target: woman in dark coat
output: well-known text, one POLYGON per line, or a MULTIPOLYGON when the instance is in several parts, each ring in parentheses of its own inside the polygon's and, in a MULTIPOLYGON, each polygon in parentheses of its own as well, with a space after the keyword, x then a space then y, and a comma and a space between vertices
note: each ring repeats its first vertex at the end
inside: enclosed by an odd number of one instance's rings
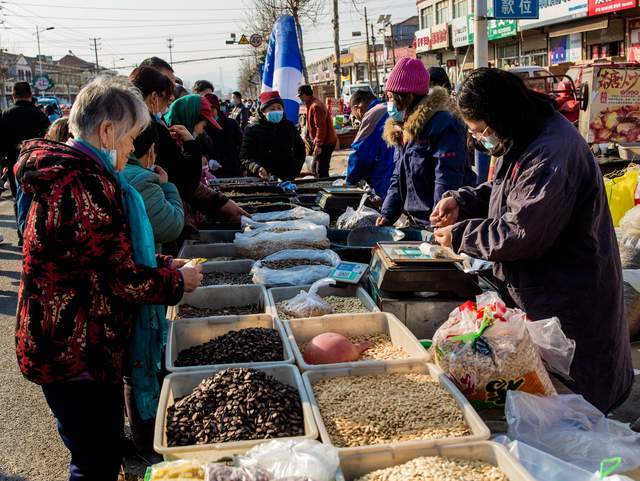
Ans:
POLYGON ((546 96, 528 89, 516 75, 497 69, 478 69, 471 74, 462 86, 459 98, 460 111, 472 135, 491 155, 499 157, 493 181, 471 188, 448 192, 434 210, 430 220, 440 228, 434 232, 439 243, 474 257, 494 261, 494 274, 500 283, 501 295, 523 310, 533 321, 557 316, 566 335, 577 343, 568 386, 606 413, 622 403, 629 394, 633 381, 629 334, 625 319, 620 258, 601 173, 588 145, 573 126, 554 109, 553 102, 546 96))
POLYGON ((290 180, 299 175, 306 156, 305 145, 294 124, 285 117, 283 101, 277 91, 263 92, 260 96, 260 108, 258 112, 258 120, 246 128, 240 153, 241 162, 250 175, 257 176, 264 180, 274 176, 284 180, 290 180))

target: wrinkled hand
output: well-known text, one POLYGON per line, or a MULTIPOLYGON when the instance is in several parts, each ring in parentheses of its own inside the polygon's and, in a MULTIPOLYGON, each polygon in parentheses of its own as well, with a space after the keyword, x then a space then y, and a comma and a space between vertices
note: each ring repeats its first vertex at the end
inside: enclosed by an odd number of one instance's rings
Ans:
POLYGON ((219 210, 218 212, 220 216, 233 222, 240 222, 241 216, 250 217, 250 214, 248 213, 234 202, 233 200, 228 200, 219 210))
POLYGON ((191 259, 172 259, 171 263, 169 267, 172 269, 179 269, 185 266, 190 260, 191 259))
POLYGON ((268 171, 263 167, 260 167, 258 172, 258 176, 262 179, 266 180, 269 179, 270 175, 268 171))
POLYGON ((169 128, 171 136, 175 140, 180 140, 186 142, 194 139, 193 135, 189 132, 185 126, 181 125, 174 125, 169 128))
POLYGON ((436 241, 441 245, 445 247, 451 247, 452 243, 452 232, 453 226, 447 226, 442 228, 436 229, 434 232, 434 237, 436 241))
POLYGON ((183 267, 179 269, 184 281, 184 291, 188 293, 196 290, 200 285, 203 278, 201 266, 198 265, 194 267, 183 267))
POLYGON ((155 164, 154 171, 159 178, 159 180, 160 184, 164 184, 168 183, 168 175, 166 171, 161 167, 155 164))
POLYGON ((390 220, 383 216, 380 216, 376 221, 376 226, 386 226, 391 224, 390 220))
POLYGON ((444 227, 452 225, 458 221, 459 215, 459 206, 456 200, 452 197, 448 197, 441 199, 431 213, 430 220, 434 227, 444 227))

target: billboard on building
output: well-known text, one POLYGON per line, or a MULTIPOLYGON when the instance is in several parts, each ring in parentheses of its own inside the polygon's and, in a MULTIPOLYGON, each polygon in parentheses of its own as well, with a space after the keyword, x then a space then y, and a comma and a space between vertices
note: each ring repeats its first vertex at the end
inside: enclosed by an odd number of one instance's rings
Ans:
POLYGON ((588 15, 591 16, 601 15, 615 12, 635 7, 637 4, 637 0, 588 0, 588 15))
POLYGON ((430 50, 433 50, 447 48, 449 47, 449 29, 447 23, 443 23, 431 27, 431 46, 430 50))
POLYGON ((454 48, 463 47, 469 45, 469 24, 467 16, 454 19, 451 24, 452 38, 452 44, 454 48))
POLYGON ((548 25, 555 24, 579 18, 586 17, 588 13, 588 0, 540 0, 539 19, 521 20, 518 23, 519 30, 523 30, 542 27, 548 25))
POLYGON ((431 50, 431 28, 425 28, 415 32, 415 42, 416 54, 423 53, 431 50))

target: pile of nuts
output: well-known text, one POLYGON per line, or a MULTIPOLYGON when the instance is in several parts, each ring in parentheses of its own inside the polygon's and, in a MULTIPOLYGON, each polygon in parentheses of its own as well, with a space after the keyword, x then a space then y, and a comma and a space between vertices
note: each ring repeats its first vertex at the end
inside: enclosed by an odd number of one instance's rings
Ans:
POLYGON ((211 272, 203 274, 202 286, 217 285, 235 285, 252 284, 252 274, 248 272, 211 272))
POLYGON ((168 446, 181 446, 260 439, 300 436, 304 434, 304 422, 300 396, 296 388, 280 382, 262 371, 236 368, 223 370, 204 380, 188 395, 178 400, 167 409, 166 432, 168 446))
MULTIPOLYGON (((344 313, 364 313, 369 312, 360 299, 356 297, 325 296, 321 298, 332 307, 332 313, 337 314, 344 313)), ((294 317, 286 313, 284 309, 284 304, 288 301, 281 301, 276 304, 277 311, 279 319, 293 319, 294 317)))
POLYGON ((326 261, 321 260, 299 259, 285 259, 287 260, 269 261, 262 261, 261 263, 263 267, 275 270, 285 269, 287 268, 301 266, 316 266, 314 265, 332 266, 332 264, 326 261))
POLYGON ((258 362, 283 361, 283 347, 281 338, 277 330, 264 328, 249 328, 236 331, 231 331, 202 344, 190 347, 179 352, 175 363, 177 367, 222 364, 258 362))
POLYGON ((326 378, 313 383, 313 389, 325 426, 333 444, 337 447, 353 447, 423 439, 437 439, 466 436, 472 433, 465 422, 463 414, 452 395, 440 384, 428 375, 419 373, 394 373, 390 374, 326 378))
POLYGON ((257 314, 263 312, 257 304, 253 304, 242 306, 232 306, 221 308, 200 308, 187 304, 181 304, 178 308, 178 318, 190 318, 207 317, 227 315, 244 315, 257 314))
POLYGON ((426 456, 413 459, 406 463, 375 471, 356 479, 356 481, 404 481, 408 480, 423 481, 508 481, 507 476, 497 467, 482 461, 436 456, 426 456))
POLYGON ((368 335, 349 337, 349 341, 356 345, 370 342, 374 345, 361 354, 360 360, 387 360, 406 359, 410 357, 409 355, 402 347, 393 345, 390 337, 386 334, 372 334, 368 335))

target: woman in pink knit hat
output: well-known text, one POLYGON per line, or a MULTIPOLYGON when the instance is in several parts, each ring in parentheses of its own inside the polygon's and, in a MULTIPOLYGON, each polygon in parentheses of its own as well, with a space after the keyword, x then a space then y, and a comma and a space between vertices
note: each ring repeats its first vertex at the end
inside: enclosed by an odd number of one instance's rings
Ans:
POLYGON ((429 214, 445 192, 475 183, 475 175, 468 164, 466 149, 466 131, 462 124, 448 109, 450 102, 448 91, 441 87, 435 87, 430 90, 430 80, 428 71, 419 59, 401 58, 392 71, 385 86, 388 99, 387 109, 390 117, 385 126, 384 137, 387 143, 395 149, 395 168, 387 196, 383 205, 381 217, 377 221, 378 225, 394 224, 403 212, 419 224, 429 224, 429 214))

